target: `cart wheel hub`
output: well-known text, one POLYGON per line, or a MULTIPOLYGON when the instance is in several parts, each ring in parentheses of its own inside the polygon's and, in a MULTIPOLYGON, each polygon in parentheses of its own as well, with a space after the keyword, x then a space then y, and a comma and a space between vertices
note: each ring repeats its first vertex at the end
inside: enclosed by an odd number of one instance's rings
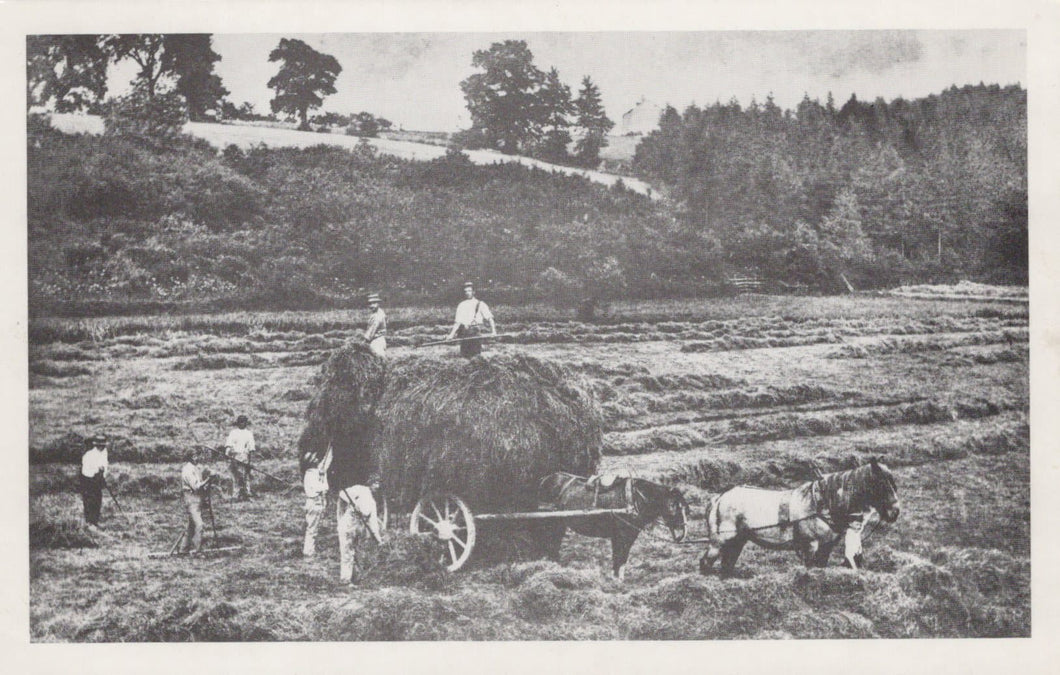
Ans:
POLYGON ((454 527, 452 523, 447 520, 443 520, 437 523, 437 529, 438 537, 443 540, 449 540, 453 538, 454 532, 454 527))

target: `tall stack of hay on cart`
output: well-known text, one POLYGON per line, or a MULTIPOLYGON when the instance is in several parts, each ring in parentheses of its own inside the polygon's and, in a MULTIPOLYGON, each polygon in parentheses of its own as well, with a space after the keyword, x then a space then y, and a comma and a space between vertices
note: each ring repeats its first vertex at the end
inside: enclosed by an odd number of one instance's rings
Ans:
POLYGON ((587 476, 597 471, 602 443, 602 413, 589 388, 575 373, 563 366, 520 354, 490 353, 468 360, 450 355, 412 356, 385 361, 352 344, 336 352, 321 370, 319 392, 309 405, 307 425, 299 442, 302 469, 322 459, 330 443, 335 455, 329 477, 364 482, 377 471, 392 511, 410 512, 420 498, 437 492, 461 496, 476 512, 534 510, 540 478, 559 470, 587 476))
POLYGON ((371 444, 373 430, 376 424, 375 409, 383 391, 386 368, 385 360, 372 354, 367 345, 351 344, 335 352, 323 366, 316 379, 319 389, 307 407, 307 423, 298 442, 300 476, 308 467, 320 465, 330 448, 334 455, 327 475, 329 484, 336 486, 368 483, 376 469, 371 444))
POLYGON ((467 360, 458 358, 418 357, 396 362, 387 375, 386 386, 376 411, 379 422, 373 445, 388 496, 403 510, 410 509, 420 497, 437 491, 459 495, 477 511, 528 510, 536 506, 539 479, 558 470, 584 475, 596 472, 602 443, 602 413, 589 391, 567 368, 523 355, 493 353, 467 360))

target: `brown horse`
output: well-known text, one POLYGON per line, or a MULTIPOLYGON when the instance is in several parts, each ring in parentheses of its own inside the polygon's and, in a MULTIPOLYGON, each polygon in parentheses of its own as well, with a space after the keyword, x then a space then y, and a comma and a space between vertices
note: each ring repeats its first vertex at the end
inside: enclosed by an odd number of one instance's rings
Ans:
POLYGON ((832 551, 852 521, 870 509, 875 509, 885 522, 894 522, 899 515, 900 507, 895 480, 890 470, 875 457, 869 463, 852 470, 827 474, 792 490, 780 491, 743 486, 733 488, 713 499, 707 513, 707 526, 710 544, 700 560, 700 573, 707 574, 720 556, 722 576, 731 574, 744 545, 749 541, 770 549, 798 551, 807 567, 826 565, 832 551))
POLYGON ((622 580, 631 548, 641 531, 658 519, 663 520, 675 541, 681 541, 685 537, 688 504, 679 490, 646 480, 634 478, 616 478, 613 484, 605 486, 599 477, 587 478, 565 473, 555 473, 545 477, 540 484, 539 499, 543 506, 552 510, 613 510, 617 512, 574 516, 548 521, 539 527, 549 534, 549 557, 558 561, 561 542, 568 528, 585 536, 607 538, 611 539, 613 575, 622 580))

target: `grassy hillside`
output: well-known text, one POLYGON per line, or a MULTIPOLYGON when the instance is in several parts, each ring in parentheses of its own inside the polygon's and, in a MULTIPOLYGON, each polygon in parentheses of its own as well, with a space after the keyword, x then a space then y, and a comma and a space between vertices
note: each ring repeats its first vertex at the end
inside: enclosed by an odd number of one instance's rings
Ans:
POLYGON ((598 260, 606 263, 619 287, 646 291, 684 284, 704 250, 655 203, 621 188, 605 188, 584 178, 513 165, 476 166, 457 153, 424 163, 379 156, 368 145, 351 150, 325 146, 273 149, 259 146, 245 152, 231 145, 221 154, 204 142, 188 138, 166 145, 118 136, 72 136, 36 127, 29 138, 29 228, 30 306, 32 312, 100 312, 139 309, 251 307, 309 308, 359 303, 362 289, 380 289, 392 300, 439 300, 450 296, 464 278, 474 278, 497 293, 524 296, 543 293, 542 274, 551 267, 574 277, 598 260))

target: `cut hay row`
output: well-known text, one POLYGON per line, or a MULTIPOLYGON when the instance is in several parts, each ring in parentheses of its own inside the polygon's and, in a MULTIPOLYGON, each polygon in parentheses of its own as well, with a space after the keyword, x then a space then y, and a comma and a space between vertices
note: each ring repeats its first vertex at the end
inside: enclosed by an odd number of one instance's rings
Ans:
POLYGON ((73 518, 66 518, 54 520, 45 518, 31 520, 29 527, 29 544, 32 549, 66 549, 99 548, 101 541, 101 537, 91 531, 89 527, 81 520, 73 518))
POLYGON ((871 456, 882 456, 891 468, 917 467, 941 461, 957 460, 973 455, 988 456, 1027 452, 1029 445, 1029 429, 1024 415, 999 419, 968 421, 911 434, 900 431, 881 434, 879 430, 817 439, 811 443, 797 439, 775 442, 757 449, 705 448, 681 452, 662 452, 652 455, 605 460, 606 467, 621 467, 643 477, 694 486, 712 492, 720 492, 734 485, 744 484, 777 489, 793 487, 814 477, 814 467, 824 472, 845 470, 865 462, 871 456))
POLYGON ((52 378, 63 378, 76 377, 86 375, 91 375, 94 371, 94 368, 76 363, 71 363, 41 359, 43 360, 31 361, 29 366, 30 374, 40 376, 52 378))
POLYGON ((282 354, 275 358, 265 358, 255 354, 216 354, 200 355, 175 362, 170 368, 177 371, 220 370, 229 369, 259 369, 283 367, 315 366, 324 363, 332 353, 328 351, 312 351, 308 352, 282 354))
POLYGON ((679 413, 726 410, 755 409, 796 406, 827 401, 842 400, 845 407, 856 403, 857 392, 833 390, 819 385, 794 385, 787 387, 768 386, 744 389, 734 389, 711 392, 686 390, 660 395, 656 393, 633 392, 602 398, 604 411, 612 431, 628 430, 644 426, 644 418, 652 415, 654 425, 693 421, 700 421, 701 414, 693 418, 663 422, 657 421, 660 417, 679 413))
POLYGON ((923 337, 889 337, 842 345, 825 356, 828 358, 864 358, 880 355, 913 353, 931 351, 943 351, 957 347, 980 345, 1022 343, 1028 341, 1029 333, 1027 329, 1006 329, 1002 331, 982 332, 965 335, 954 335, 923 337))
POLYGON ((956 284, 950 285, 912 285, 902 286, 892 290, 891 293, 899 295, 917 294, 921 295, 966 297, 1011 298, 1028 299, 1028 286, 1006 286, 992 285, 962 280, 956 284))
POLYGON ((842 341, 837 335, 815 335, 802 337, 769 337, 763 338, 734 336, 704 341, 693 341, 682 345, 681 351, 688 353, 725 351, 732 351, 745 349, 778 348, 836 343, 842 341))
MULTIPOLYGON (((244 353, 335 348, 360 333, 365 319, 357 312, 289 313, 172 317, 137 317, 84 320, 40 319, 31 320, 30 335, 35 355, 56 360, 93 360, 102 352, 113 358, 130 356, 163 358, 203 352, 244 353), (76 346, 72 351, 59 345, 76 346)), ((973 315, 927 315, 917 318, 894 316, 802 316, 756 315, 747 311, 734 311, 735 318, 675 321, 672 316, 647 314, 644 321, 603 320, 593 323, 547 320, 530 322, 520 317, 523 308, 499 317, 508 342, 522 344, 587 342, 622 343, 645 341, 679 341, 742 338, 772 339, 810 337, 829 332, 844 336, 982 331, 1027 325, 1027 312, 983 307, 973 315)), ((390 311, 391 340, 394 346, 414 346, 443 336, 450 325, 440 318, 450 313, 448 309, 434 309, 432 320, 425 309, 396 308, 390 311)))
POLYGON ((792 438, 833 435, 853 431, 912 424, 929 424, 990 416, 1017 407, 1012 401, 997 402, 975 399, 946 404, 935 401, 928 401, 845 411, 798 414, 779 413, 774 415, 665 426, 625 432, 613 432, 605 435, 604 450, 605 455, 634 455, 666 450, 685 450, 716 445, 737 445, 792 438))
POLYGON ((1019 346, 1010 346, 1006 346, 970 351, 963 351, 947 354, 943 364, 949 366, 965 366, 986 365, 998 363, 1007 363, 1026 362, 1029 358, 1029 345, 1019 346))

